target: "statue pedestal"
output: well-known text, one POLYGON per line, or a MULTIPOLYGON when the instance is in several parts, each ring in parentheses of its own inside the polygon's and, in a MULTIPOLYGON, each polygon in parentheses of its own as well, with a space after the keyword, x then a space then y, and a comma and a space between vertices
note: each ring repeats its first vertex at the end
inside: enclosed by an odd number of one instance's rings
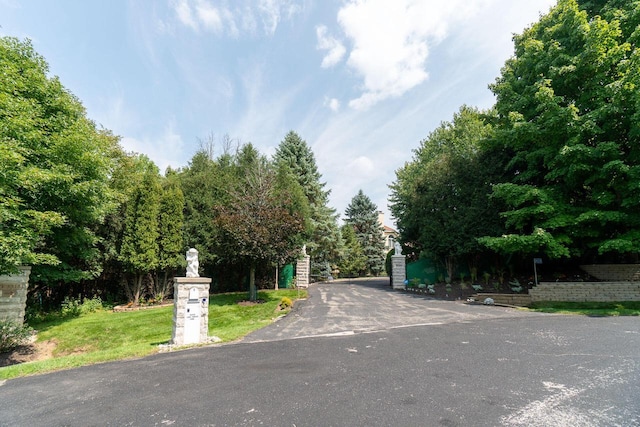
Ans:
POLYGON ((306 255, 297 261, 296 268, 296 273, 297 281, 296 286, 299 288, 308 288, 310 281, 310 255, 306 255))
POLYGON ((405 289, 406 271, 406 255, 392 255, 392 289, 405 289))
POLYGON ((204 343, 208 341, 208 319, 209 291, 211 278, 199 277, 176 277, 174 280, 174 306, 172 339, 171 343, 178 346, 192 344, 204 343))

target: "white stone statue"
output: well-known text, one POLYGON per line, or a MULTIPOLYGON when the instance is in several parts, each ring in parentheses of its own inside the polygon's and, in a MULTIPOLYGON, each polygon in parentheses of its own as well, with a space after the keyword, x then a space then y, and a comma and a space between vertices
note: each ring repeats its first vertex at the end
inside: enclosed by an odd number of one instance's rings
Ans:
POLYGON ((186 253, 187 266, 186 271, 186 277, 199 277, 198 268, 199 270, 198 251, 194 248, 190 248, 186 253))
POLYGON ((302 254, 303 256, 307 256, 306 248, 306 244, 304 244, 302 248, 302 254))
POLYGON ((395 241, 394 244, 395 255, 402 255, 402 249, 401 244, 397 241, 395 241))

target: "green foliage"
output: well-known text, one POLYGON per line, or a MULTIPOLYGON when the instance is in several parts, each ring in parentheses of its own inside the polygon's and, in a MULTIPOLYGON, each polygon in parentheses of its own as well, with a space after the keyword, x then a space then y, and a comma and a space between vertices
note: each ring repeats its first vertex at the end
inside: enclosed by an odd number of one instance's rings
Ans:
POLYGON ((57 78, 49 78, 47 62, 34 51, 30 42, 3 36, 0 40, 0 273, 15 272, 20 264, 34 264, 31 276, 32 285, 44 282, 68 282, 94 277, 100 272, 99 256, 95 248, 96 243, 95 228, 115 206, 114 197, 108 186, 108 178, 119 150, 117 138, 106 131, 97 130, 93 122, 87 119, 85 110, 77 99, 64 88, 57 78))
POLYGON ((362 247, 356 236, 355 232, 352 226, 348 224, 344 224, 341 228, 341 236, 344 243, 343 252, 338 264, 338 268, 340 271, 340 277, 357 277, 360 273, 366 269, 367 258, 363 251, 362 247))
POLYGON ((11 351, 20 346, 28 343, 29 339, 34 335, 35 331, 27 325, 22 325, 5 320, 0 320, 0 353, 11 351))
POLYGON ((337 222, 337 215, 334 209, 328 206, 330 192, 324 189, 325 183, 321 183, 321 176, 318 170, 313 152, 307 144, 297 133, 290 131, 277 148, 274 157, 274 161, 278 166, 288 168, 299 184, 307 200, 309 208, 309 233, 307 246, 308 252, 314 263, 321 264, 335 263, 341 249, 341 234, 337 222))
POLYGON ((300 252, 306 233, 306 213, 309 208, 298 183, 286 169, 277 169, 264 158, 260 156, 251 145, 243 147, 235 160, 240 173, 234 187, 228 189, 227 204, 214 206, 213 220, 218 230, 216 245, 217 253, 228 260, 242 263, 250 268, 250 300, 256 299, 255 275, 255 269, 261 263, 281 265, 296 259, 300 252))
POLYGON ((637 1, 578 2, 574 0, 561 0, 550 12, 515 38, 515 56, 506 62, 501 75, 491 87, 497 97, 498 129, 494 147, 509 152, 511 159, 505 166, 510 182, 493 187, 494 198, 504 204, 503 215, 509 231, 504 236, 482 240, 489 248, 505 253, 544 254, 551 258, 583 256, 588 257, 610 253, 631 254, 640 252, 640 241, 636 231, 640 225, 638 186, 640 175, 640 153, 637 142, 640 116, 638 90, 640 64, 637 49, 637 25, 640 19, 637 1))
POLYGON ((492 112, 483 112, 464 106, 455 114, 452 122, 444 122, 421 143, 412 161, 396 172, 396 181, 390 186, 392 190, 390 208, 397 221, 402 241, 409 243, 414 250, 424 256, 446 265, 450 278, 455 274, 456 266, 463 258, 474 259, 482 250, 476 239, 482 236, 501 232, 496 205, 488 198, 492 183, 500 180, 499 157, 483 149, 482 142, 493 135, 492 112))
POLYGON ((385 256, 382 225, 378 222, 378 210, 376 205, 360 189, 345 210, 345 223, 352 227, 366 259, 366 268, 360 272, 361 275, 370 274, 376 276, 383 272, 385 256))

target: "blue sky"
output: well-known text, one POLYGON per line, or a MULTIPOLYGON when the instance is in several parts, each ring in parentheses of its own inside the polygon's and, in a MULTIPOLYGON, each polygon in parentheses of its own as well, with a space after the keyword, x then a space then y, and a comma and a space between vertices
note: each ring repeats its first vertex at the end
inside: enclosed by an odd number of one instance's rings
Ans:
POLYGON ((388 185, 395 180, 395 171, 412 158, 413 151, 428 134, 465 104, 488 109, 495 101, 487 86, 498 76, 503 63, 514 52, 511 38, 548 11, 556 0, 93 0, 0 0, 0 35, 31 39, 36 50, 49 62, 51 75, 57 75, 65 86, 82 101, 91 120, 120 136, 123 148, 148 155, 161 168, 186 166, 202 142, 212 136, 219 153, 224 134, 239 142, 253 144, 263 153, 270 156, 289 130, 295 130, 313 149, 321 175, 331 193, 331 205, 341 214, 360 188, 386 213, 387 223, 393 225, 388 213, 388 185))

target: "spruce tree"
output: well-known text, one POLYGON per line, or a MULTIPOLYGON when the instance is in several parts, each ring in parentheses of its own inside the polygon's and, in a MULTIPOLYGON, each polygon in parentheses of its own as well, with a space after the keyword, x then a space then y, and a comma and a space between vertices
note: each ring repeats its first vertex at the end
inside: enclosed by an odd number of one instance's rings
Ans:
POLYGON ((357 238, 367 259, 364 273, 368 274, 377 275, 383 270, 384 266, 385 253, 382 227, 378 221, 378 211, 377 206, 360 189, 358 193, 352 200, 345 210, 346 223, 354 229, 357 238))
POLYGON ((329 191, 324 189, 325 183, 321 182, 321 175, 318 170, 313 152, 304 140, 295 131, 290 131, 277 148, 274 158, 276 163, 290 168, 302 188, 310 206, 310 220, 311 236, 306 248, 311 256, 313 273, 328 277, 330 273, 329 263, 336 261, 341 243, 341 235, 337 223, 337 215, 334 209, 328 206, 329 191))

